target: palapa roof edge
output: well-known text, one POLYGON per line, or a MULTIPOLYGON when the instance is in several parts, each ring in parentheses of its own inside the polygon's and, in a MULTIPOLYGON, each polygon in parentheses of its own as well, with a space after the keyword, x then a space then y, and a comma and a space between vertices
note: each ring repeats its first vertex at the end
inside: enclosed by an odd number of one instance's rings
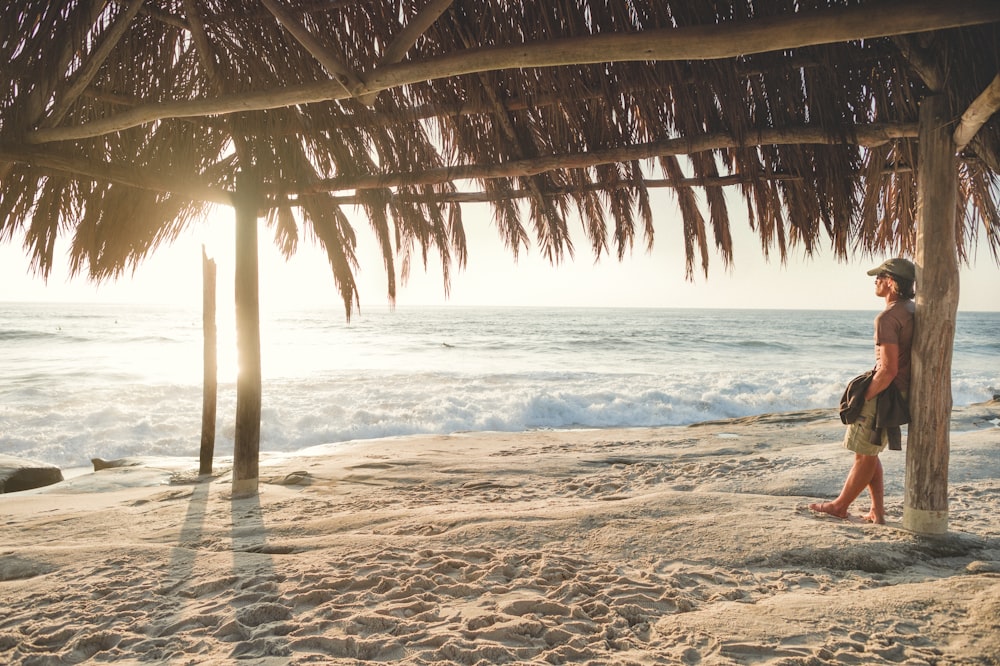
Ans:
POLYGON ((359 205, 381 248, 393 300, 397 269, 438 249, 446 272, 468 260, 460 206, 473 200, 490 204, 499 236, 516 255, 533 241, 554 262, 574 251, 568 224, 579 218, 594 255, 625 255, 639 236, 649 246, 659 219, 648 203, 651 189, 671 188, 682 220, 688 274, 708 271, 708 249, 714 245, 728 263, 733 251, 726 191, 739 193, 765 253, 829 246, 836 257, 914 253, 916 231, 917 115, 921 98, 946 95, 955 121, 959 176, 958 254, 965 259, 982 237, 996 261, 1000 254, 997 176, 1000 166, 1000 4, 979 0, 957 3, 836 0, 611 1, 401 0, 365 3, 298 0, 133 0, 105 3, 80 0, 13 0, 4 23, 0 104, 0 243, 22 238, 36 271, 48 275, 57 238, 69 237, 72 269, 98 280, 119 276, 216 204, 231 203, 239 174, 252 183, 259 207, 283 251, 293 253, 301 237, 313 237, 325 250, 349 314, 357 300, 354 220, 342 208, 359 205))

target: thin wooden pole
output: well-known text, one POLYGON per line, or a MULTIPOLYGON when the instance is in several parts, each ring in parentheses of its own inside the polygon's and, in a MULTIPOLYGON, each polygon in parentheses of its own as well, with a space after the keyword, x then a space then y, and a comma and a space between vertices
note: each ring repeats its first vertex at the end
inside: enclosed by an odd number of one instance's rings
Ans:
POLYGON ((256 184, 242 173, 237 182, 237 187, 234 199, 236 214, 235 299, 237 343, 239 364, 237 383, 237 399, 234 444, 233 495, 242 497, 256 495, 258 490, 260 424, 262 389, 260 343, 257 229, 257 195, 256 184))
POLYGON ((208 257, 203 244, 202 248, 203 286, 203 328, 204 344, 203 407, 199 475, 208 475, 212 474, 212 465, 214 453, 217 407, 217 337, 216 314, 216 262, 208 257))
POLYGON ((955 230, 957 190, 957 166, 947 100, 943 95, 924 99, 920 107, 917 219, 917 287, 914 341, 912 354, 911 421, 908 431, 903 527, 919 534, 942 534, 947 532, 948 500, 948 469, 950 448, 951 390, 951 370, 955 325, 959 295, 959 276, 955 230))

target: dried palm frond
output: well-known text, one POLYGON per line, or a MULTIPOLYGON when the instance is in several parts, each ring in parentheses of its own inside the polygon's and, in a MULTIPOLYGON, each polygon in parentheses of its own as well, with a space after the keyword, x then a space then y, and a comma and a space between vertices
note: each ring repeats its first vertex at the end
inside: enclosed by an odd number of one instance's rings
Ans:
MULTIPOLYGON (((327 253, 348 317, 357 301, 356 231, 344 205, 359 205, 381 249, 390 302, 415 260, 425 264, 437 252, 446 282, 468 260, 461 201, 488 201, 499 237, 516 258, 533 245, 554 263, 575 252, 568 224, 578 218, 594 257, 631 252, 639 226, 647 248, 670 212, 650 208, 649 188, 670 187, 677 201, 689 278, 698 266, 706 275, 712 242, 727 267, 734 260, 727 187, 741 194, 764 253, 784 260, 792 246, 811 254, 827 243, 837 257, 915 251, 917 111, 926 95, 945 94, 956 120, 1000 70, 1000 9, 982 0, 942 7, 932 2, 718 0, 545 1, 457 0, 447 6, 418 0, 313 2, 309 0, 154 0, 108 3, 79 0, 13 0, 5 11, 0 48, 0 242, 21 239, 36 271, 49 274, 58 237, 71 238, 70 267, 99 280, 116 277, 236 192, 239 173, 254 173, 257 200, 282 252, 291 255, 302 237, 316 239, 327 253), (775 44, 755 42, 748 27, 773 32, 775 44), (648 45, 622 56, 631 43, 652 38, 648 45), (664 179, 650 177, 658 162, 664 179), (673 42, 687 46, 666 56, 673 42)), ((1000 118, 993 115, 960 154, 958 255, 966 259, 979 241, 1000 258, 996 179, 1000 166, 1000 118)))

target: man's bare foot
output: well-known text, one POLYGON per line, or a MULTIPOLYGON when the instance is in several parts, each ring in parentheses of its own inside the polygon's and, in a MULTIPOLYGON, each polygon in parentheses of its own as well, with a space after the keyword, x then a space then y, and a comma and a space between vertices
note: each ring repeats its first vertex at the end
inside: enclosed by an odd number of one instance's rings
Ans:
POLYGON ((823 503, 813 503, 808 505, 808 508, 813 511, 818 512, 825 513, 834 517, 842 519, 846 519, 848 516, 847 511, 841 511, 831 502, 827 502, 823 503))
POLYGON ((886 524, 884 515, 877 515, 873 509, 868 513, 861 517, 866 521, 870 523, 882 525, 886 524))

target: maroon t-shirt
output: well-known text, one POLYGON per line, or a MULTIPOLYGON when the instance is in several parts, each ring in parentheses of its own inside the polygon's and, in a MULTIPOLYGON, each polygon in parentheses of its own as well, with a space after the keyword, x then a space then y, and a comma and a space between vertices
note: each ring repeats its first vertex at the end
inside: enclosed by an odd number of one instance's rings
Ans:
POLYGON ((911 369, 911 353, 914 324, 914 316, 915 306, 913 300, 897 300, 875 317, 875 327, 874 340, 876 347, 876 360, 878 360, 878 346, 882 344, 893 344, 898 346, 899 353, 897 374, 893 382, 900 391, 905 393, 909 390, 911 369))

